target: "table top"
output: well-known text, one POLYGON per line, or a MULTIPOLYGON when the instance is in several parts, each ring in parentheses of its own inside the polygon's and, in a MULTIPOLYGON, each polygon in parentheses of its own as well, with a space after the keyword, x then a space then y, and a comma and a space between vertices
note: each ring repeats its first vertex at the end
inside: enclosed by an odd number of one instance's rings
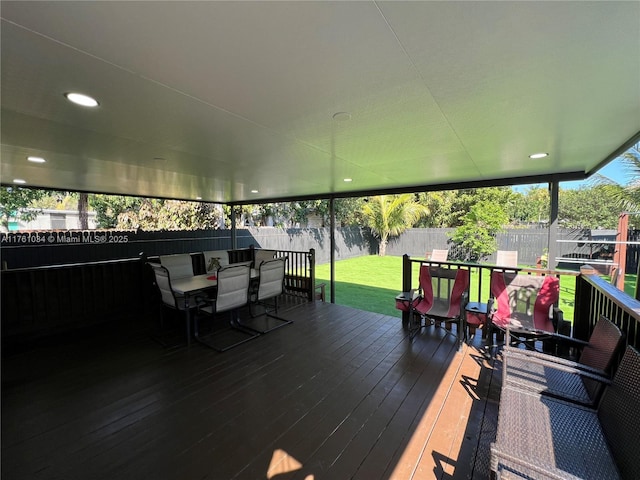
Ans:
MULTIPOLYGON (((172 290, 176 293, 182 295, 189 294, 217 286, 217 280, 214 272, 173 280, 171 283, 172 290)), ((252 279, 259 277, 259 270, 252 268, 250 275, 252 279)))
POLYGON ((487 312, 488 307, 487 303, 475 302, 470 302, 466 305, 465 309, 466 311, 473 312, 482 313, 486 314, 487 312))
POLYGON ((395 297, 396 300, 400 300, 400 301, 404 300, 407 301, 412 300, 417 297, 416 292, 416 290, 412 290, 407 292, 402 292, 395 297))

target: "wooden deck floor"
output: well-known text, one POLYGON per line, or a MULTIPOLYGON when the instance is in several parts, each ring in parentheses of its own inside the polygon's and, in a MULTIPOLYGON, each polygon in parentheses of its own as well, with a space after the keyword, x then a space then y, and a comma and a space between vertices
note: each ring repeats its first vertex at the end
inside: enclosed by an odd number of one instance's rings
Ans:
POLYGON ((162 348, 144 330, 119 328, 91 337, 34 349, 2 359, 2 479, 305 479, 400 479, 465 478, 484 479, 489 477, 489 444, 495 434, 499 374, 478 350, 478 341, 458 352, 455 337, 430 326, 411 342, 396 318, 320 302, 302 304, 281 313, 296 322, 221 354, 200 345, 162 348))

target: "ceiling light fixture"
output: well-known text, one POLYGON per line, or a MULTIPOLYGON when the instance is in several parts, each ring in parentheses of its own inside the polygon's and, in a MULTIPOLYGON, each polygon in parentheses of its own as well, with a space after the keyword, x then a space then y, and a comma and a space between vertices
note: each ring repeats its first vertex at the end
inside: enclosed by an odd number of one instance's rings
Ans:
POLYGON ((28 155, 27 160, 34 163, 45 163, 46 161, 44 158, 40 157, 33 156, 29 156, 28 155))
POLYGON ((540 152, 542 153, 537 153, 529 155, 529 158, 534 159, 539 159, 547 157, 550 154, 546 153, 544 153, 540 152))
POLYGON ((256 189, 252 189, 251 192, 252 193, 256 194, 260 192, 256 189))
POLYGON ((354 180, 351 178, 344 178, 343 181, 346 182, 351 182, 354 180))
POLYGON ((90 96, 79 93, 74 92, 70 92, 63 95, 70 101, 75 104, 87 107, 96 107, 100 104, 97 100, 90 96))
POLYGON ((196 199, 194 200, 200 201, 198 200, 202 200, 202 197, 198 196, 194 198, 196 199))
POLYGON ((347 121, 351 119, 351 114, 347 112, 338 112, 333 114, 332 118, 337 121, 347 121))
POLYGON ((13 182, 15 184, 26 184, 26 181, 23 179, 14 179, 13 182))

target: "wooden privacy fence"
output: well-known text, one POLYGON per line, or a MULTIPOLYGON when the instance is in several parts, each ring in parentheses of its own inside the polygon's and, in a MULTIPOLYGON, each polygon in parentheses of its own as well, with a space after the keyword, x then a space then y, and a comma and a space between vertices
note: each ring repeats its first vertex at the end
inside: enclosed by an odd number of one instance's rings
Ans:
MULTIPOLYGON (((148 256, 215 250, 228 250, 232 248, 231 230, 215 230, 146 232, 138 231, 45 231, 0 233, 0 256, 4 269, 28 268, 42 266, 95 262, 138 257, 142 251, 148 256)), ((237 230, 236 248, 242 250, 250 247, 280 251, 307 252, 314 249, 317 263, 328 263, 331 256, 330 230, 326 228, 303 228, 252 227, 237 230)), ((339 260, 375 253, 373 241, 367 229, 359 227, 343 227, 336 230, 335 239, 335 258, 339 260)))
MULTIPOLYGON (((219 230, 142 232, 134 231, 94 231, 48 231, 0 233, 0 256, 3 266, 8 269, 102 261, 136 257, 142 252, 153 255, 227 249, 231 247, 231 230, 219 230)), ((329 262, 331 257, 330 228, 301 228, 251 227, 237 230, 237 249, 243 249, 251 247, 284 251, 308 251, 314 248, 316 263, 321 264, 329 262)), ((465 258, 464 252, 458 251, 448 242, 453 229, 412 228, 392 239, 387 248, 387 254, 398 256, 408 254, 416 258, 422 258, 433 249, 449 249, 449 259, 465 258)), ((604 258, 610 255, 605 244, 598 245, 588 240, 616 240, 616 230, 559 229, 558 253, 560 257, 573 258, 571 268, 578 269, 581 263, 574 259, 604 258)), ((548 240, 548 229, 542 228, 508 229, 497 235, 498 250, 517 250, 520 264, 533 266, 545 252, 548 240)), ((339 260, 378 253, 377 240, 371 237, 369 230, 363 227, 340 227, 335 230, 335 259, 339 260)), ((640 245, 630 245, 627 251, 627 273, 636 273, 640 256, 640 245)), ((629 241, 639 241, 640 232, 629 231, 629 241)), ((484 261, 495 264, 495 253, 484 261)))

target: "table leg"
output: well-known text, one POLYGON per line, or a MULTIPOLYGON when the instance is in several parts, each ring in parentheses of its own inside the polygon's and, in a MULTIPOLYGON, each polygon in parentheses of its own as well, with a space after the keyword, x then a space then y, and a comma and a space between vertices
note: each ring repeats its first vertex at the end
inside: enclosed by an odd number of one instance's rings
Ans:
POLYGON ((189 305, 189 294, 185 293, 184 297, 185 301, 185 309, 186 325, 187 347, 190 347, 191 333, 191 317, 189 305))

